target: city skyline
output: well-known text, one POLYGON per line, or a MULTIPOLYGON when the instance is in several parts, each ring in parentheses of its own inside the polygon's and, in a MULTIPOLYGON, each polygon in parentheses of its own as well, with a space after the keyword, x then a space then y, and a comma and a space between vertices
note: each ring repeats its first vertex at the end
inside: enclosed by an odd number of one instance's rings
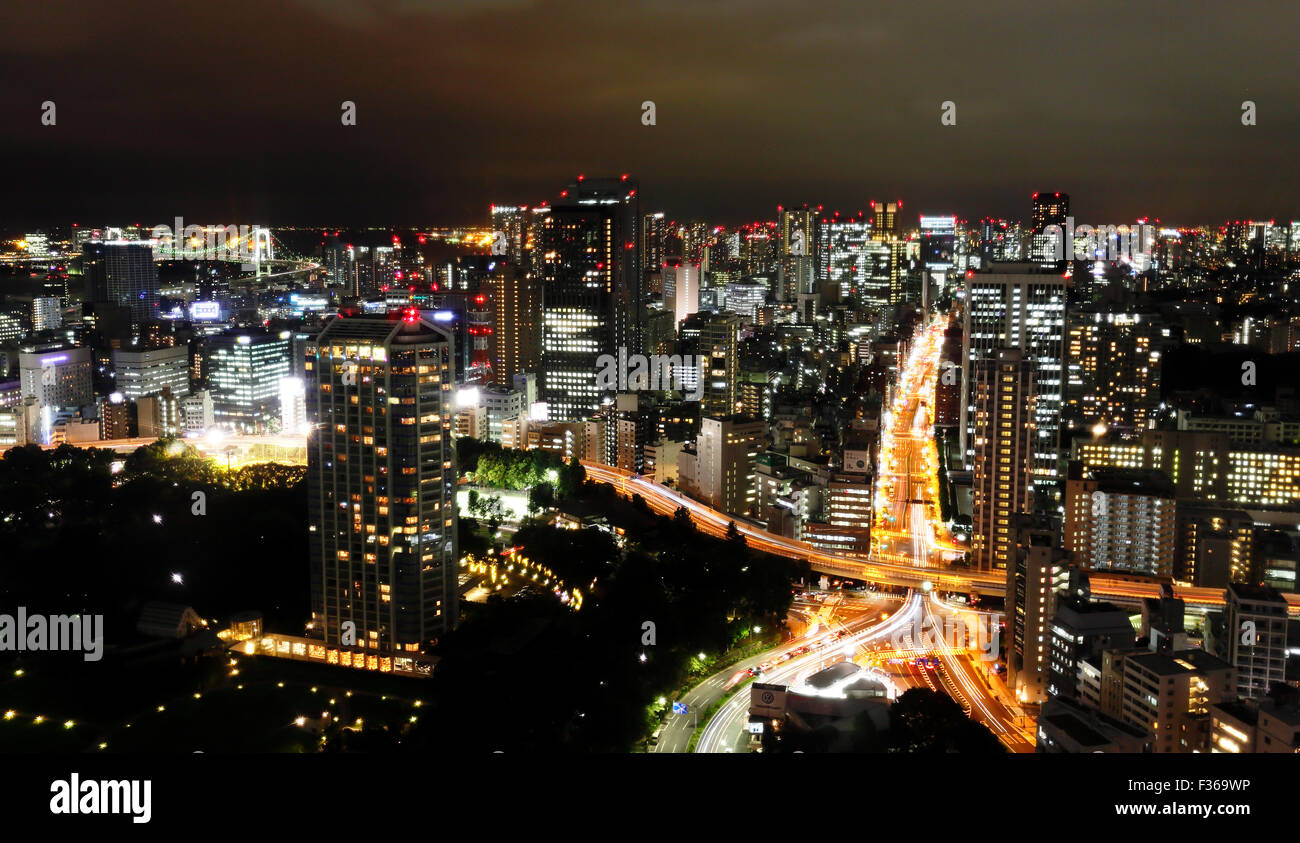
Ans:
POLYGON ((299 834, 408 816, 436 830, 466 818, 497 834, 517 816, 582 837, 639 823, 700 829, 688 802, 722 795, 728 833, 782 819, 846 830, 846 813, 803 785, 807 754, 833 781, 858 776, 889 814, 947 822, 949 835, 1008 823, 1050 843, 1062 821, 1093 837, 1136 815, 1289 819, 1287 756, 1300 757, 1300 208, 1293 36, 1300 12, 1255 0, 1213 9, 1163 0, 1056 8, 1039 0, 875 5, 845 0, 236 0, 226 5, 49 2, 5 12, 10 40, 0 57, 0 441, 0 756, 11 815, 117 814, 121 825, 284 825, 299 834), (647 777, 652 764, 696 774, 725 753, 743 775, 647 777))

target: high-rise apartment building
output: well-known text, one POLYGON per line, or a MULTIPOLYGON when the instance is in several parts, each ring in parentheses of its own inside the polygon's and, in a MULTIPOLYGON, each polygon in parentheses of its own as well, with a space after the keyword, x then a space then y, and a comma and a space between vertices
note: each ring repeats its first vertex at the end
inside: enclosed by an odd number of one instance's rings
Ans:
POLYGON ((1160 379, 1163 355, 1171 344, 1171 330, 1158 314, 1122 311, 1094 306, 1086 306, 1068 314, 1066 413, 1072 423, 1085 429, 1100 425, 1127 438, 1135 438, 1152 423, 1160 401, 1160 379))
POLYGON ((506 264, 500 264, 494 268, 486 280, 492 305, 493 324, 490 343, 492 376, 496 383, 508 384, 520 373, 537 372, 541 361, 541 290, 537 281, 528 271, 506 264))
POLYGON ((1012 517, 1011 524, 1014 538, 1007 567, 1006 610, 1009 638, 1006 649, 1008 687, 1022 703, 1037 704, 1047 697, 1050 663, 1049 619, 1054 615, 1056 589, 1068 568, 1068 558, 1060 544, 1056 524, 1046 516, 1025 516, 1012 517))
POLYGON ((1173 486, 1162 472, 1144 469, 1098 468, 1085 474, 1080 463, 1071 462, 1065 486, 1066 526, 1066 548, 1076 553, 1077 560, 1093 569, 1118 569, 1169 577, 1174 575, 1177 528, 1176 504, 1173 486))
POLYGON ((704 358, 704 370, 699 374, 702 382, 701 399, 701 410, 704 414, 722 416, 738 413, 739 351, 739 331, 741 324, 741 317, 734 313, 720 313, 707 316, 699 320, 700 332, 698 343, 698 354, 704 358))
POLYGON ((314 427, 308 441, 308 484, 313 618, 327 645, 352 648, 398 667, 410 665, 420 652, 455 624, 457 616, 457 519, 455 501, 456 467, 452 433, 452 333, 432 320, 423 320, 413 308, 398 315, 337 317, 330 321, 306 351, 308 421, 314 427))
POLYGON ((1001 349, 990 359, 980 359, 975 362, 974 406, 975 410, 973 525, 974 532, 972 548, 973 563, 981 570, 1006 570, 1014 554, 1017 515, 1031 513, 1033 506, 1031 494, 1032 446, 1035 435, 1035 370, 1017 349, 1001 349))
POLYGON ((1226 646, 1219 651, 1237 670, 1237 695, 1247 698, 1260 698, 1266 696, 1273 684, 1286 680, 1288 606, 1281 593, 1272 588, 1233 582, 1226 587, 1223 642, 1226 646))

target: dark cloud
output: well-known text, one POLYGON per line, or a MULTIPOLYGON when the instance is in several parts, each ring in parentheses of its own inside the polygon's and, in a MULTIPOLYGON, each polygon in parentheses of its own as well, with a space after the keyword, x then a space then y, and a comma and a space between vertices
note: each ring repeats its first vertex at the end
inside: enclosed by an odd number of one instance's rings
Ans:
POLYGON ((777 204, 807 202, 855 211, 872 198, 903 197, 910 210, 1024 216, 1032 190, 1067 190, 1079 219, 1122 220, 1145 214, 1186 221, 1297 215, 1294 144, 1300 117, 1293 81, 1297 11, 1280 3, 1009 3, 725 2, 530 2, 526 0, 316 0, 173 4, 124 2, 107 9, 57 1, 12 8, 0 67, 7 118, 0 132, 5 217, 14 220, 189 218, 424 223, 483 220, 489 201, 538 201, 575 173, 635 173, 647 203, 676 215, 738 220, 770 215, 777 204), (58 126, 40 126, 40 102, 57 102, 58 126), (1258 103, 1258 126, 1240 125, 1241 101, 1258 103), (940 102, 956 102, 958 126, 940 126, 940 102), (339 125, 343 100, 357 103, 358 126, 339 125), (658 125, 641 126, 640 103, 656 102, 658 125))

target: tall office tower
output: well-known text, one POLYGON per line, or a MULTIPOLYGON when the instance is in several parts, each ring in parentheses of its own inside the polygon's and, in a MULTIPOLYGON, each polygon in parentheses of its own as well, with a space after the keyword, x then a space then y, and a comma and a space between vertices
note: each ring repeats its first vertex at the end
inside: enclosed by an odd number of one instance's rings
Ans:
POLYGON ((291 335, 289 331, 274 332, 262 329, 228 331, 208 338, 209 366, 209 385, 213 400, 216 424, 245 433, 264 433, 279 422, 280 379, 291 374, 290 359, 291 335))
POLYGON ((64 264, 48 266, 42 285, 41 296, 56 299, 61 307, 68 306, 70 290, 68 265, 64 264))
POLYGON ((332 318, 306 352, 308 424, 314 426, 307 445, 313 619, 328 645, 340 646, 353 639, 356 647, 404 666, 456 623, 457 615, 457 554, 456 473, 453 441, 452 334, 409 307, 400 314, 332 318))
POLYGON ((598 411, 602 397, 597 385, 598 357, 625 349, 628 355, 644 353, 644 284, 640 261, 639 203, 635 181, 613 179, 581 179, 568 185, 562 202, 553 206, 538 229, 535 250, 541 256, 538 276, 542 287, 542 394, 552 420, 583 420, 598 411))
POLYGON ((127 399, 134 401, 145 396, 162 392, 164 388, 170 388, 172 394, 179 398, 189 394, 189 350, 186 344, 171 347, 154 349, 116 349, 112 351, 115 391, 121 392, 127 399))
POLYGON ((833 217, 820 219, 817 240, 818 253, 817 278, 819 282, 830 286, 841 300, 857 302, 859 296, 865 289, 868 266, 865 253, 870 241, 871 226, 860 213, 855 217, 840 218, 837 212, 833 217))
POLYGON ((948 271, 954 267, 957 244, 957 218, 953 216, 924 216, 920 216, 920 256, 922 265, 929 271, 948 271))
POLYGON ((1007 569, 1014 554, 1016 516, 1032 512, 1032 440, 1035 435, 1035 372, 1019 350, 1002 348, 992 359, 980 359, 975 367, 975 454, 973 464, 973 560, 977 568, 988 571, 1007 569))
POLYGON ((701 268, 699 264, 677 262, 663 269, 663 300, 664 308, 672 312, 675 326, 699 311, 701 268))
POLYGON ((1272 588, 1232 582, 1227 585, 1223 640, 1226 646, 1218 648, 1221 655, 1237 669, 1237 695, 1248 698, 1261 698, 1266 696, 1274 683, 1284 683, 1286 678, 1288 605, 1280 592, 1272 588))
POLYGON ((755 464, 758 452, 764 447, 765 423, 750 416, 730 415, 721 417, 703 416, 696 444, 697 460, 694 491, 710 506, 724 512, 739 514, 748 513, 756 505, 755 464))
POLYGON ((779 231, 776 222, 756 222, 742 226, 740 230, 740 255, 742 272, 749 275, 774 273, 779 269, 781 248, 779 231))
POLYGON ((920 216, 920 238, 918 252, 918 261, 921 277, 921 305, 927 308, 932 296, 942 293, 946 289, 949 277, 953 274, 957 259, 958 233, 958 222, 956 216, 920 216))
POLYGON ((871 201, 870 206, 872 213, 872 225, 871 234, 872 238, 880 243, 899 238, 900 214, 902 206, 901 200, 892 202, 881 202, 871 201))
POLYGON ((1021 703, 1036 704, 1046 699, 1050 664, 1048 637, 1048 623, 1055 611, 1056 588, 1068 568, 1068 556, 1060 545, 1056 523, 1044 516, 1013 515, 1008 520, 1013 538, 1009 548, 1010 559, 1006 569, 1006 613, 1010 639, 1006 645, 1007 684, 1021 703))
POLYGON ((602 462, 636 474, 644 473, 645 465, 645 449, 656 439, 655 414, 650 402, 637 393, 618 393, 613 404, 602 408, 605 423, 602 431, 605 438, 602 462))
POLYGON ((964 384, 962 413, 965 423, 960 430, 961 448, 969 463, 974 453, 973 434, 974 430, 972 366, 978 360, 992 358, 1000 348, 1019 348, 1034 368, 1035 407, 1033 452, 1035 493, 1052 493, 1059 479, 1059 455, 1060 425, 1064 392, 1064 373, 1066 297, 1066 279, 1056 274, 1027 273, 1023 274, 976 274, 966 279, 967 298, 963 324, 966 352, 963 358, 962 380, 964 384))
MULTIPOLYGON (((214 303, 217 307, 216 312, 224 317, 230 306, 230 276, 234 265, 218 262, 200 263, 195 267, 197 301, 214 303)), ((205 310, 201 307, 199 313, 205 310)))
POLYGON ((151 245, 146 242, 107 241, 91 241, 83 246, 83 273, 86 285, 85 300, 90 303, 111 303, 129 311, 134 324, 138 325, 158 317, 159 283, 151 245))
POLYGON ((1160 404, 1161 357, 1172 344, 1171 330, 1158 313, 1116 312, 1112 309, 1087 305, 1068 314, 1066 415, 1073 425, 1087 429, 1099 424, 1110 430, 1118 430, 1123 439, 1135 438, 1150 425, 1160 404))
POLYGON ((522 270, 527 270, 526 258, 528 230, 528 222, 531 215, 529 206, 510 206, 493 204, 490 208, 490 222, 493 232, 492 257, 503 258, 522 270))
POLYGON ((909 241, 895 239, 888 241, 889 255, 889 284, 888 303, 893 306, 899 305, 910 299, 917 298, 910 295, 909 283, 912 279, 912 272, 917 254, 914 248, 915 244, 909 241))
POLYGON ((642 234, 642 261, 645 273, 652 274, 660 272, 666 261, 665 245, 666 229, 665 215, 662 211, 644 215, 642 234))
POLYGON ((321 247, 326 286, 351 291, 354 286, 350 265, 353 251, 336 235, 331 235, 326 237, 321 247))
POLYGON ((891 290, 893 286, 892 260, 893 252, 889 244, 873 240, 863 246, 863 281, 859 288, 855 301, 860 308, 881 312, 890 306, 891 299, 891 290))
POLYGON ((702 381, 701 412, 706 415, 723 416, 738 413, 739 331, 742 322, 741 317, 734 313, 720 313, 703 317, 700 321, 700 333, 697 353, 705 358, 703 371, 700 375, 702 381))
POLYGON ((995 261, 1006 261, 1012 259, 1007 257, 1008 251, 1008 242, 1012 239, 1011 226, 1006 220, 987 218, 982 218, 978 225, 978 254, 980 261, 980 267, 987 269, 990 264, 995 261))
POLYGON ((542 303, 540 285, 527 270, 506 264, 498 264, 484 282, 492 304, 494 322, 490 345, 493 376, 497 383, 510 384, 515 376, 524 372, 537 372, 541 361, 541 326, 539 317, 542 303))
POLYGON ((806 206, 798 209, 782 209, 779 222, 780 290, 782 301, 796 301, 799 295, 813 292, 814 267, 817 250, 815 239, 814 212, 806 206))
POLYGON ((1047 226, 1054 225, 1064 228, 1069 214, 1069 195, 1057 192, 1051 193, 1041 192, 1033 194, 1033 203, 1030 234, 1031 238, 1031 260, 1045 264, 1054 264, 1059 260, 1068 260, 1073 249, 1073 243, 1062 243, 1060 238, 1053 238, 1044 233, 1047 226), (1054 251, 1058 248, 1062 250, 1059 259, 1054 251))

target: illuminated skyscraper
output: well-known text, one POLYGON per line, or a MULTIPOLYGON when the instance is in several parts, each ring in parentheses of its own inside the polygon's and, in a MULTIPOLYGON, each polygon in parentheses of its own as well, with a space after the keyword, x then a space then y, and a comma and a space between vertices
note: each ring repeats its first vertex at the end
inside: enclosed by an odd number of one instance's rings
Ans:
POLYGON ((1017 348, 1023 352, 1025 361, 1034 368, 1034 439, 1032 447, 1036 491, 1049 491, 1059 480, 1058 454, 1064 383, 1066 280, 1055 273, 1030 273, 1020 274, 976 274, 966 279, 966 304, 963 328, 966 350, 963 360, 962 382, 967 385, 963 393, 963 417, 966 421, 961 431, 962 450, 969 463, 974 454, 973 438, 975 427, 972 371, 977 361, 994 357, 1000 348, 1017 348))
POLYGON ((1136 438, 1153 420, 1160 401, 1161 356, 1172 343, 1171 331, 1158 313, 1115 312, 1110 309, 1088 306, 1068 314, 1066 415, 1074 424, 1086 429, 1102 423, 1107 429, 1118 430, 1124 438, 1136 438))
POLYGON ((279 423, 280 379, 291 374, 290 358, 291 336, 290 331, 272 332, 261 329, 251 329, 246 331, 232 330, 207 339, 210 371, 209 380, 217 424, 246 433, 264 433, 272 423, 279 423))
POLYGON ((117 349, 112 352, 116 391, 120 392, 130 401, 161 392, 166 387, 178 398, 189 394, 189 351, 186 344, 158 349, 117 349))
POLYGON ((737 413, 739 354, 739 330, 742 320, 739 315, 729 312, 709 315, 701 319, 698 352, 704 359, 704 371, 700 373, 702 383, 701 412, 706 415, 724 416, 737 413))
POLYGON ((405 666, 456 622, 457 614, 457 519, 455 503, 456 470, 451 428, 453 419, 452 368, 452 332, 408 309, 399 315, 334 317, 306 350, 307 416, 313 430, 308 440, 308 486, 313 620, 329 646, 351 646, 393 661, 393 667, 405 666))
POLYGON ((673 313, 674 326, 678 325, 688 317, 699 311, 699 298, 701 278, 701 268, 699 264, 675 262, 674 265, 663 268, 663 304, 665 309, 673 313))
MULTIPOLYGON (((1062 254, 1059 259, 1053 252, 1054 244, 1060 241, 1045 234, 1046 227, 1053 225, 1065 228, 1069 212, 1069 195, 1058 192, 1041 192, 1033 194, 1033 203, 1030 234, 1031 238, 1031 259, 1041 263, 1052 264, 1061 259, 1068 259, 1068 255, 1062 254)), ((1068 250, 1073 249, 1073 244, 1062 244, 1061 249, 1068 250)))
POLYGON ((805 206, 799 209, 785 209, 781 211, 779 235, 780 271, 779 291, 783 300, 796 301, 799 295, 813 292, 813 282, 816 250, 814 221, 814 211, 805 206))
POLYGON ((83 271, 86 285, 85 300, 90 303, 110 303, 128 310, 135 325, 158 317, 159 283, 151 245, 146 242, 106 241, 91 241, 83 246, 83 271))
POLYGON ((877 241, 884 242, 897 238, 899 234, 899 216, 902 206, 901 200, 893 202, 870 202, 873 215, 872 238, 877 241))
POLYGON ((526 268, 526 253, 528 232, 529 210, 528 206, 510 206, 493 204, 490 209, 491 225, 493 230, 492 255, 508 261, 521 268, 526 268))
POLYGON ((869 265, 865 251, 870 241, 870 224, 860 215, 842 219, 837 216, 824 219, 819 223, 817 276, 819 281, 832 286, 844 301, 855 301, 858 296, 864 293, 869 265))
POLYGON ((530 272, 502 262, 494 267, 485 283, 491 303, 493 322, 490 345, 493 381, 508 385, 518 373, 538 372, 541 356, 541 327, 539 317, 542 305, 540 286, 530 272))
POLYGON ((540 220, 535 243, 542 294, 542 400, 546 402, 551 420, 583 420, 598 411, 602 397, 597 385, 598 359, 603 354, 617 355, 620 347, 632 355, 644 352, 644 283, 640 260, 640 217, 636 183, 625 179, 580 179, 569 184, 558 203, 540 220))

